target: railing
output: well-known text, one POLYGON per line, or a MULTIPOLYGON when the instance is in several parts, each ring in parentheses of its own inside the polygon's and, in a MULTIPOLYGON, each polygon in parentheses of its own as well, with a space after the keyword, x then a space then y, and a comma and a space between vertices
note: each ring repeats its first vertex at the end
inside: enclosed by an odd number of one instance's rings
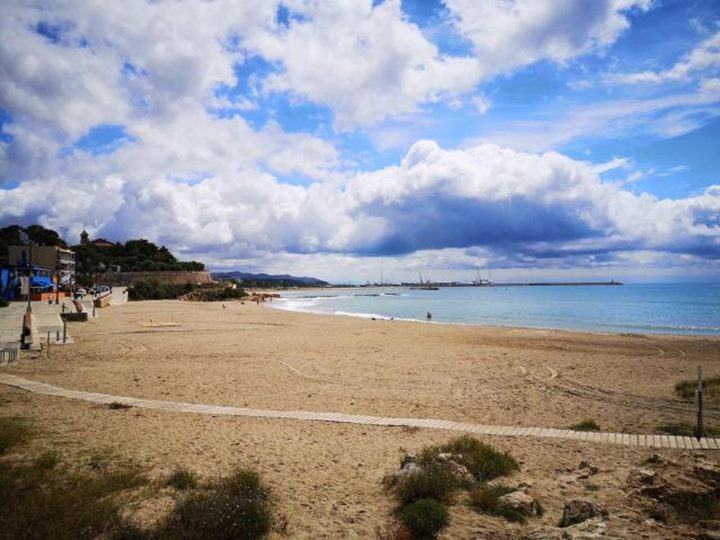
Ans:
POLYGON ((17 361, 18 355, 19 343, 4 343, 0 345, 0 362, 10 362, 17 361))

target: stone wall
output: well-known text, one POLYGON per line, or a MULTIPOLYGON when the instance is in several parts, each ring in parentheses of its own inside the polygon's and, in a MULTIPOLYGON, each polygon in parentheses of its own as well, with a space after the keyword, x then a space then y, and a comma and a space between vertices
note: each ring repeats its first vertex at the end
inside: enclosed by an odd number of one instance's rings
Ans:
POLYGON ((98 284, 105 284, 115 286, 127 286, 139 281, 149 281, 153 280, 165 284, 174 284, 183 285, 187 283, 196 284, 212 283, 211 273, 206 271, 160 271, 156 272, 110 272, 96 275, 98 284))

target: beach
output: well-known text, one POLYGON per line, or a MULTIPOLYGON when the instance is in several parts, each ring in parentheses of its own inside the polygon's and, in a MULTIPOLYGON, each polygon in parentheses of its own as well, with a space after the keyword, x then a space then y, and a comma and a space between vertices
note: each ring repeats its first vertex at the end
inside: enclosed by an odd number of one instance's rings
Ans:
MULTIPOLYGON (((679 380, 692 379, 699 364, 707 377, 720 376, 720 338, 708 337, 589 333, 463 325, 444 325, 287 312, 248 302, 205 303, 153 300, 106 308, 97 320, 69 326, 75 343, 0 367, 0 371, 70 389, 131 397, 261 409, 333 412, 372 416, 428 418, 483 424, 564 429, 585 419, 594 419, 604 431, 650 434, 661 424, 694 421, 694 404, 678 399, 673 388, 679 380)), ((157 411, 135 408, 118 411, 83 401, 33 394, 0 385, 3 413, 29 416, 46 435, 47 443, 69 453, 104 447, 141 463, 158 477, 181 465, 208 476, 222 473, 238 462, 256 467, 271 486, 292 538, 369 538, 387 522, 394 503, 381 484, 383 476, 398 469, 403 453, 446 441, 458 434, 438 429, 358 425, 157 411)), ((518 537, 535 527, 556 525, 566 500, 589 495, 586 484, 571 475, 581 461, 588 461, 600 470, 593 478, 592 498, 609 509, 608 531, 614 535, 679 538, 689 529, 652 522, 628 504, 627 477, 653 453, 653 449, 527 437, 479 436, 483 440, 511 453, 522 465, 515 479, 526 480, 546 511, 526 525, 508 524, 501 519, 477 513, 461 504, 453 505, 451 525, 442 538, 518 537)), ((152 500, 134 510, 137 519, 151 521, 164 511, 162 501, 152 500)), ((690 450, 662 450, 671 460, 693 462, 690 450)), ((720 409, 708 404, 705 425, 720 427, 720 409)), ((716 452, 704 452, 713 461, 716 452)))

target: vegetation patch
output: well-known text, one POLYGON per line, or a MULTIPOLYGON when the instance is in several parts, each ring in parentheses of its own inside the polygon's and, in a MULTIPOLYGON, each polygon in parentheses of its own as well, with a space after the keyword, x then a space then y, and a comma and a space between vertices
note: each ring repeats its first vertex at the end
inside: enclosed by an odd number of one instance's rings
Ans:
POLYGON ((409 530, 411 534, 411 538, 424 539, 434 539, 445 528, 449 525, 450 519, 447 507, 439 501, 432 499, 420 499, 404 507, 399 513, 400 520, 409 530))
POLYGON ((493 446, 483 443, 470 436, 460 436, 443 445, 429 448, 422 452, 420 461, 421 465, 426 461, 437 460, 440 454, 450 454, 454 456, 453 460, 465 466, 475 479, 481 482, 488 481, 499 477, 508 475, 519 469, 519 465, 509 453, 496 450, 493 446))
POLYGON ((77 473, 59 465, 59 458, 48 454, 29 464, 0 461, 0 517, 4 538, 52 539, 94 538, 103 535, 113 537, 115 530, 124 522, 119 515, 121 495, 146 483, 145 477, 134 466, 123 470, 77 473))
POLYGON ((703 520, 717 520, 720 516, 720 501, 715 493, 702 493, 691 491, 679 490, 668 497, 664 500, 674 511, 678 519, 686 523, 693 524, 703 520))
POLYGON ((20 419, 12 417, 0 417, 0 454, 4 453, 27 440, 30 434, 30 430, 26 423, 20 419))
POLYGON ((511 493, 515 490, 508 486, 501 484, 482 484, 470 491, 469 498, 469 505, 478 511, 502 517, 511 522, 526 523, 526 518, 519 510, 500 503, 499 499, 504 495, 511 493))
POLYGON ((183 295, 188 293, 196 287, 189 283, 180 285, 174 284, 161 283, 156 280, 148 280, 146 281, 137 281, 128 289, 129 295, 129 299, 138 301, 143 300, 153 300, 176 299, 183 295))
MULTIPOLYGON (((462 436, 453 439, 445 444, 425 447, 416 456, 410 453, 403 458, 400 472, 386 476, 384 482, 386 489, 394 495, 399 505, 394 514, 400 523, 394 521, 385 529, 378 532, 377 536, 382 540, 404 540, 408 538, 434 538, 449 524, 450 518, 447 505, 452 503, 456 492, 469 488, 470 504, 477 510, 500 516, 510 521, 525 522, 524 506, 517 506, 517 498, 500 503, 499 498, 516 490, 503 485, 490 485, 488 481, 511 474, 520 468, 517 462, 509 453, 500 451, 469 436, 462 436)), ((527 516, 542 512, 541 505, 525 494, 530 503, 527 516)))
POLYGON ((199 482, 199 477, 197 473, 183 468, 178 468, 170 474, 165 482, 165 486, 180 490, 184 490, 196 488, 199 482))
POLYGON ((257 472, 249 469, 238 468, 231 475, 217 479, 209 484, 206 489, 191 492, 178 502, 175 507, 155 533, 158 538, 183 540, 184 539, 211 538, 219 540, 249 540, 263 538, 274 528, 283 530, 284 523, 275 517, 274 505, 269 489, 263 485, 257 472))
POLYGON ((586 419, 576 424, 572 425, 567 429, 576 431, 591 432, 598 432, 602 430, 599 425, 594 419, 586 419))
MULTIPOLYGON (((720 399, 720 377, 711 377, 702 380, 703 399, 714 400, 720 399)), ((675 384, 675 391, 678 396, 683 399, 694 399, 697 382, 694 380, 685 380, 675 384)))
POLYGON ((37 469, 44 470, 51 470, 55 468, 60 462, 60 457, 56 452, 52 451, 47 451, 42 454, 36 459, 34 464, 37 469))
POLYGON ((131 408, 132 406, 127 404, 115 401, 112 402, 108 404, 108 408, 112 410, 123 410, 131 408))
POLYGON ((385 485, 394 495, 402 507, 423 499, 434 499, 438 501, 451 502, 453 493, 459 486, 459 482, 451 470, 442 462, 426 462, 419 470, 406 474, 392 475, 385 478, 385 485))
MULTIPOLYGON (((655 433, 668 434, 678 436, 695 436, 695 426, 688 422, 679 422, 675 423, 659 424, 655 429, 655 433)), ((709 436, 716 436, 720 435, 720 430, 716 428, 705 426, 704 429, 704 435, 709 436)))

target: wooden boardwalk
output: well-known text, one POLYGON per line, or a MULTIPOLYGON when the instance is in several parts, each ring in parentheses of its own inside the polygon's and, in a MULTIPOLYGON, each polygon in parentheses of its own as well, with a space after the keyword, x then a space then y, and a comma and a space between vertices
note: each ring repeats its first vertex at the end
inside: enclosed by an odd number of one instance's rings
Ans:
POLYGON ((282 419, 382 426, 394 426, 436 429, 491 436, 526 437, 572 440, 632 447, 676 449, 720 450, 720 439, 707 437, 699 439, 690 437, 602 432, 581 432, 563 429, 490 425, 434 419, 382 417, 345 414, 332 412, 290 411, 207 405, 183 402, 143 399, 66 389, 25 379, 6 373, 0 373, 0 384, 19 388, 33 393, 82 400, 102 404, 116 402, 135 407, 173 412, 282 419))

